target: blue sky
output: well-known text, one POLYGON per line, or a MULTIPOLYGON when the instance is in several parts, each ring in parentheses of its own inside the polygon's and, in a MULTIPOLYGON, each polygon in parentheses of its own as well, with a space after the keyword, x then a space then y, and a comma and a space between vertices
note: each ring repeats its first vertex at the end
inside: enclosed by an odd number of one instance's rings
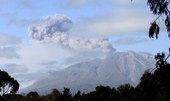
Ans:
MULTIPOLYGON (((153 54, 164 51, 167 52, 169 47, 168 44, 169 40, 163 26, 159 40, 153 39, 148 38, 148 31, 150 24, 156 17, 152 15, 147 5, 146 1, 142 0, 133 0, 133 2, 130 0, 99 0, 101 1, 93 0, 43 0, 39 1, 35 0, 0 0, 0 7, 1 5, 0 14, 0 57, 3 69, 7 70, 11 74, 16 77, 26 74, 28 74, 23 76, 27 78, 29 74, 35 75, 35 79, 39 78, 43 75, 36 75, 37 71, 44 74, 47 69, 54 70, 65 68, 67 65, 71 64, 71 60, 74 62, 78 60, 82 60, 82 61, 94 58, 102 57, 101 53, 106 53, 106 51, 122 51, 122 52, 131 50, 137 52, 141 51, 146 52, 153 54), (42 31, 47 31, 50 27, 54 28, 57 22, 57 29, 66 24, 70 24, 67 22, 71 22, 71 27, 69 29, 62 32, 55 30, 55 33, 49 32, 52 37, 48 37, 47 33, 43 33, 47 35, 42 35, 42 31), (37 33, 41 36, 46 37, 41 40, 35 40, 34 38, 37 33), (48 15, 48 19, 43 17, 47 17, 48 15), (82 55, 86 53, 86 56, 82 55), (37 32, 34 31, 36 28, 37 32), (8 67, 13 68, 12 70, 8 67), (66 39, 61 39, 64 37, 66 39), (15 72, 11 72, 14 70, 15 72)), ((35 80, 26 81, 22 78, 18 78, 21 83, 24 84, 24 87, 33 82, 35 80)), ((163 25, 160 20, 161 27, 163 25)))
MULTIPOLYGON (((154 53, 158 52, 156 51, 161 51, 156 46, 158 42, 166 45, 161 45, 163 49, 161 50, 167 50, 167 48, 166 44, 168 40, 166 37, 162 36, 163 37, 156 41, 148 38, 147 36, 148 28, 149 24, 154 18, 149 10, 149 8, 146 4, 146 1, 138 0, 132 2, 127 0, 128 1, 108 0, 102 0, 97 2, 94 0, 70 0, 72 1, 66 0, 62 1, 56 0, 43 0, 40 2, 38 2, 34 0, 12 0, 14 1, 6 0, 1 0, 0 2, 1 7, 0 14, 1 15, 0 20, 1 33, 10 34, 12 34, 21 37, 23 41, 27 41, 31 39, 30 38, 27 31, 28 26, 45 16, 58 14, 62 14, 66 16, 72 20, 75 25, 74 29, 75 28, 79 29, 77 26, 82 25, 81 29, 81 31, 87 30, 89 30, 85 28, 83 29, 82 30, 82 27, 91 27, 88 25, 84 25, 86 24, 84 20, 89 19, 89 22, 90 20, 92 24, 98 24, 99 22, 99 26, 101 26, 99 21, 104 19, 104 18, 108 19, 104 16, 107 15, 111 17, 107 18, 112 19, 114 24, 114 19, 118 19, 120 16, 124 16, 124 19, 121 23, 122 17, 120 20, 120 25, 118 26, 123 26, 121 30, 125 31, 123 33, 119 30, 112 30, 111 31, 112 27, 109 27, 110 30, 108 35, 107 30, 104 34, 105 29, 100 33, 98 35, 97 29, 95 29, 82 33, 85 35, 80 35, 80 33, 78 29, 78 32, 72 32, 74 35, 75 33, 80 36, 87 37, 91 34, 95 37, 105 37, 109 38, 112 42, 117 38, 123 40, 123 38, 129 38, 129 37, 134 39, 134 44, 133 42, 128 42, 131 44, 124 44, 126 45, 120 44, 116 44, 117 50, 124 51, 128 50, 143 51, 154 53), (129 21, 127 23, 131 24, 130 20, 134 20, 132 24, 136 21, 137 25, 138 23, 137 30, 127 30, 126 32, 126 27, 129 25, 124 25, 123 21, 129 21), (146 46, 149 42, 155 48, 148 49, 150 48, 146 46), (144 20, 145 22, 140 25, 139 21, 137 20, 144 20), (135 48, 139 46, 145 46, 144 48, 135 48), (141 15, 146 18, 144 18, 139 17, 137 15, 141 15), (134 17, 136 19, 130 19, 130 17, 134 17), (139 42, 135 43, 136 40, 137 41, 139 40, 142 42, 139 42), (128 15, 125 14, 128 13, 132 13, 128 15), (137 39, 137 38, 141 38, 142 39, 137 39), (142 26, 147 26, 145 27, 142 26), (139 35, 136 34, 138 33, 139 35), (92 34, 97 34, 95 35, 92 34)), ((113 48, 115 44, 113 42, 113 48)))

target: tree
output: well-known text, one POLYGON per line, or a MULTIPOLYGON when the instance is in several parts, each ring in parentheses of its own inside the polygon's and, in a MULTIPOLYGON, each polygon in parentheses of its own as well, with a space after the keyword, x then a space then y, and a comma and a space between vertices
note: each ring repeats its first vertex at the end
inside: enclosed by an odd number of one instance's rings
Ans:
MULTIPOLYGON (((158 35, 160 31, 160 29, 158 19, 160 19, 160 17, 163 18, 164 22, 168 35, 169 39, 170 37, 170 17, 169 4, 170 0, 148 0, 148 4, 152 13, 155 15, 157 15, 157 17, 151 24, 151 25, 149 29, 149 36, 150 38, 154 38, 155 35, 156 39, 158 39, 158 35)), ((155 56, 156 62, 156 69, 162 67, 166 67, 164 66, 168 64, 168 62, 167 61, 170 56, 170 47, 169 49, 169 55, 166 57, 164 53, 159 53, 155 56)))
POLYGON ((39 101, 39 95, 36 91, 32 91, 28 93, 26 97, 27 100, 30 101, 39 101))
POLYGON ((157 39, 158 37, 159 32, 160 26, 159 28, 158 20, 160 17, 164 18, 164 23, 166 27, 167 31, 169 34, 168 36, 170 37, 170 15, 169 6, 168 8, 170 0, 148 0, 148 3, 147 4, 149 5, 151 12, 155 15, 157 15, 157 17, 151 24, 149 31, 149 37, 153 38, 155 36, 157 39))
POLYGON ((111 94, 111 88, 109 86, 103 87, 105 86, 97 86, 96 89, 97 98, 100 99, 97 101, 109 101, 109 99, 111 95, 110 92, 111 94))
POLYGON ((10 94, 14 94, 18 91, 19 87, 19 85, 18 81, 14 79, 14 78, 9 75, 8 74, 7 72, 0 70, 0 95, 10 94))
POLYGON ((39 95, 36 91, 32 91, 28 93, 27 96, 28 97, 32 97, 30 98, 35 97, 39 97, 39 95))
POLYGON ((133 101, 134 95, 134 87, 130 86, 130 84, 126 84, 119 86, 117 89, 119 93, 120 101, 133 101))
POLYGON ((151 72, 147 71, 143 74, 143 75, 140 80, 140 82, 137 86, 136 89, 138 97, 138 100, 141 101, 150 101, 154 100, 154 99, 156 96, 159 90, 159 83, 151 72))
POLYGON ((78 91, 74 96, 74 100, 77 101, 81 101, 81 98, 82 96, 80 91, 78 91))
MULTIPOLYGON (((149 29, 149 36, 150 38, 154 38, 155 35, 156 39, 158 39, 158 37, 160 30, 158 19, 160 19, 160 17, 163 18, 164 22, 168 35, 169 39, 170 37, 170 17, 169 4, 170 0, 148 0, 147 4, 149 5, 151 12, 155 15, 157 15, 157 17, 152 23, 151 21, 151 25, 149 29)), ((160 60, 161 58, 158 57, 162 57, 162 59, 165 57, 165 54, 162 54, 162 56, 159 54, 156 55, 158 56, 155 59, 159 61, 157 61, 158 65, 161 61, 160 60)), ((169 54, 165 60, 161 62, 165 62, 166 62, 166 61, 170 56, 170 54, 169 54)), ((169 52, 170 52, 170 48, 169 47, 169 52)))
POLYGON ((48 100, 51 101, 61 101, 59 99, 61 95, 60 91, 56 89, 53 89, 51 93, 46 96, 47 100, 48 101, 48 100))
POLYGON ((71 93, 69 88, 64 88, 62 96, 60 97, 60 101, 73 101, 71 93))

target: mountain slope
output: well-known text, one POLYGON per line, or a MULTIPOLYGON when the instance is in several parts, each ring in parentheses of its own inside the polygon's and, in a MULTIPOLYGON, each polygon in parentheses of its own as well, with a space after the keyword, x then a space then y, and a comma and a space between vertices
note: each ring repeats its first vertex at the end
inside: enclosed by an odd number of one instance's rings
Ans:
POLYGON ((109 54, 103 59, 95 59, 91 61, 81 62, 73 65, 63 70, 57 71, 51 71, 48 73, 52 74, 49 77, 39 81, 35 82, 34 84, 23 90, 24 92, 35 91, 39 92, 40 94, 44 94, 55 88, 61 90, 65 87, 67 87, 71 89, 71 91, 75 92, 78 90, 85 91, 89 91, 93 90, 96 86, 101 85, 116 87, 122 84, 129 83, 135 86, 138 83, 141 76, 145 70, 150 69, 154 67, 155 62, 152 55, 145 53, 140 52, 140 53, 130 51, 128 52, 116 52, 109 54))

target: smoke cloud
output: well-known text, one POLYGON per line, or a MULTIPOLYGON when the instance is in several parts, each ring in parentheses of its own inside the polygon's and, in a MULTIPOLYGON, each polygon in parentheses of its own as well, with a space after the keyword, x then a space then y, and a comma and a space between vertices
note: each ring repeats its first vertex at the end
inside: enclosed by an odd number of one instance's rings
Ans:
POLYGON ((72 21, 66 17, 62 15, 55 15, 53 16, 49 16, 45 17, 37 23, 33 25, 28 28, 28 32, 29 32, 33 39, 39 40, 43 40, 47 37, 52 37, 56 34, 63 33, 67 32, 70 28, 72 23, 72 21))
POLYGON ((29 27, 28 29, 29 33, 34 41, 35 40, 46 42, 51 42, 56 43, 64 47, 74 50, 78 51, 82 51, 94 49, 105 51, 115 51, 115 50, 112 46, 108 39, 93 39, 87 40, 82 38, 76 37, 71 36, 68 34, 72 24, 72 21, 68 18, 62 15, 56 15, 52 16, 48 16, 44 18, 35 24, 29 27))

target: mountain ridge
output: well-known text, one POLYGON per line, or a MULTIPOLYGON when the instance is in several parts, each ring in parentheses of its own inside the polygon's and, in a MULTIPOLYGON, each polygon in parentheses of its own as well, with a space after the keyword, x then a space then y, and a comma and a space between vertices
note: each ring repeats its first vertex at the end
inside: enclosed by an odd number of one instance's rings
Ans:
POLYGON ((65 87, 67 87, 71 89, 71 91, 75 92, 79 90, 87 92, 94 90, 96 86, 101 85, 115 87, 117 87, 122 84, 129 83, 134 86, 138 83, 140 78, 145 70, 153 68, 155 63, 153 56, 153 55, 145 53, 139 52, 127 51, 129 52, 114 52, 109 54, 103 59, 96 59, 88 61, 77 63, 72 65, 65 69, 58 71, 49 71, 50 76, 44 79, 38 81, 34 83, 34 84, 23 90, 24 92, 35 91, 36 91, 41 94, 49 93, 52 89, 56 88, 60 90, 61 90, 65 87))

